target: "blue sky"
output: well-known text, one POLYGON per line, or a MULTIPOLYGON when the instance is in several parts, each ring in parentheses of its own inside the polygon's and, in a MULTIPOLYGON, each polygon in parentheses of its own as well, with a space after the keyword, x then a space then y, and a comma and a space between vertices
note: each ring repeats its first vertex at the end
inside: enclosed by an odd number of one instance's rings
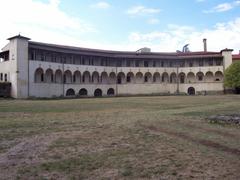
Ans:
POLYGON ((185 43, 190 43, 190 50, 195 51, 202 50, 202 39, 207 37, 209 50, 215 51, 219 51, 224 48, 233 48, 237 53, 240 48, 240 0, 234 0, 150 0, 103 0, 39 0, 0 0, 2 7, 7 7, 0 11, 1 21, 5 23, 4 29, 0 32, 0 45, 2 46, 7 42, 5 39, 20 32, 23 35, 30 37, 33 41, 37 41, 94 48, 121 50, 131 50, 133 51, 145 46, 152 48, 153 51, 174 51, 181 48, 185 43), (9 9, 12 9, 8 18, 4 17, 9 13, 9 9))

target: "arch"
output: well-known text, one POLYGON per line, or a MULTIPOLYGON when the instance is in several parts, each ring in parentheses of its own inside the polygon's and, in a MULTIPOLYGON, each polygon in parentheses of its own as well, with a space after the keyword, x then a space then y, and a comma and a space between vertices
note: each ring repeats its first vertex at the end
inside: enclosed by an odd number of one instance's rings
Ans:
POLYGON ((96 71, 95 70, 92 74, 92 81, 94 84, 98 84, 99 82, 100 77, 98 72, 96 71))
POLYGON ((109 88, 107 92, 108 97, 109 96, 111 96, 115 95, 115 92, 113 88, 109 88))
POLYGON ((109 75, 109 83, 111 84, 115 84, 117 80, 117 78, 115 72, 111 72, 109 75))
POLYGON ((64 83, 70 84, 71 82, 72 84, 72 72, 70 70, 66 70, 64 73, 64 83))
POLYGON ((83 88, 79 90, 79 95, 82 96, 87 96, 88 95, 88 91, 84 88, 83 88))
POLYGON ((101 83, 104 84, 108 84, 108 76, 107 72, 102 72, 101 75, 101 83))
POLYGON ((58 83, 62 83, 62 71, 59 69, 55 71, 55 82, 58 83))
POLYGON ((170 74, 170 83, 177 83, 177 74, 174 72, 170 74))
POLYGON ((143 83, 144 78, 143 80, 143 74, 140 72, 139 71, 136 75, 135 79, 136 83, 143 83))
POLYGON ((91 76, 89 71, 85 71, 82 76, 82 82, 86 84, 89 84, 91 81, 90 82, 91 76))
POLYGON ((222 72, 221 71, 217 71, 215 74, 215 81, 219 81, 222 82, 224 77, 222 72))
POLYGON ((44 82, 44 72, 42 68, 38 68, 35 70, 34 77, 35 83, 40 83, 44 82))
POLYGON ((205 76, 205 81, 208 82, 213 82, 214 80, 214 76, 212 72, 208 71, 205 76))
POLYGON ((155 72, 153 75, 153 82, 156 83, 160 83, 161 81, 160 77, 160 73, 159 72, 155 72))
POLYGON ((164 83, 168 83, 169 81, 169 76, 167 72, 164 72, 162 75, 162 82, 164 83))
POLYGON ((195 83, 196 80, 195 75, 193 72, 189 72, 187 75, 187 83, 195 83))
POLYGON ((94 92, 94 96, 97 97, 102 97, 102 90, 100 89, 96 89, 94 92))
POLYGON ((180 84, 184 84, 185 82, 186 77, 185 73, 181 72, 179 75, 179 82, 180 84))
POLYGON ((75 91, 71 88, 66 91, 66 96, 75 96, 75 91))
POLYGON ((117 83, 120 84, 124 84, 125 82, 125 74, 123 72, 119 72, 121 73, 118 73, 117 78, 117 83))
POLYGON ((45 79, 46 83, 50 83, 54 82, 54 78, 53 71, 52 69, 47 69, 45 75, 45 79))
POLYGON ((188 94, 191 95, 195 95, 195 88, 191 87, 189 87, 188 90, 188 94))
POLYGON ((79 72, 78 70, 74 72, 73 75, 73 83, 77 83, 77 84, 81 83, 81 75, 80 70, 79 72))
POLYGON ((133 83, 134 81, 134 74, 132 72, 128 72, 130 73, 127 73, 127 77, 126 82, 129 83, 133 83))
POLYGON ((204 80, 204 76, 203 72, 199 72, 195 75, 197 76, 197 81, 202 82, 204 80))
POLYGON ((150 72, 146 72, 148 73, 145 73, 144 78, 144 82, 147 83, 151 83, 152 81, 152 74, 150 72))

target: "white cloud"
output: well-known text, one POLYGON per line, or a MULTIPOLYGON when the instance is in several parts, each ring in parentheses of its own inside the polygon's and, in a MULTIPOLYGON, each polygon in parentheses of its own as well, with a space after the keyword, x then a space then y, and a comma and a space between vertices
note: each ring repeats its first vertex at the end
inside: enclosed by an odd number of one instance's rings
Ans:
POLYGON ((144 6, 135 6, 127 10, 127 14, 132 15, 143 15, 152 14, 156 14, 160 12, 162 10, 155 8, 148 8, 144 6))
POLYGON ((99 2, 95 4, 92 4, 91 7, 93 8, 102 9, 106 9, 110 8, 111 5, 109 3, 105 2, 101 1, 103 2, 99 2))
POLYGON ((225 3, 219 4, 211 9, 209 10, 205 10, 202 12, 206 13, 210 13, 223 12, 228 11, 240 5, 240 1, 236 1, 229 3, 225 3))
POLYGON ((203 49, 202 39, 207 37, 208 41, 208 51, 219 51, 225 48, 233 48, 237 53, 240 47, 240 30, 239 32, 240 26, 240 18, 236 18, 235 20, 227 23, 219 23, 210 29, 206 29, 198 32, 195 28, 188 26, 180 26, 172 24, 168 25, 167 29, 163 31, 155 31, 147 33, 134 32, 130 33, 129 38, 129 44, 133 45, 137 48, 143 47, 147 46, 153 49, 153 51, 160 51, 164 52, 174 51, 178 49, 181 50, 183 45, 190 43, 190 50, 195 51, 202 51, 203 49))
MULTIPOLYGON (((63 40, 72 39, 76 38, 86 33, 92 32, 96 32, 96 29, 90 24, 78 18, 69 15, 60 9, 59 6, 60 0, 50 0, 47 2, 43 2, 32 0, 23 0, 19 1, 13 0, 0 0, 1 7, 0 16, 1 24, 5 24, 1 28, 0 39, 0 43, 7 43, 3 41, 10 36, 15 35, 21 32, 21 34, 29 37, 36 41, 44 41, 56 43, 63 43, 63 40)), ((4 45, 0 44, 1 48, 4 45)))

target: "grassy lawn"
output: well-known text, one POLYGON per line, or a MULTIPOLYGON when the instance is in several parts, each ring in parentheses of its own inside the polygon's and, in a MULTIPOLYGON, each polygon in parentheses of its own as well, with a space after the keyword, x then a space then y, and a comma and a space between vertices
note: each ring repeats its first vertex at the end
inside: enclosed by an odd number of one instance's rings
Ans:
POLYGON ((240 96, 228 95, 230 96, 197 96, 191 97, 187 96, 177 97, 137 97, 86 99, 56 100, 0 100, 0 179, 240 179, 240 127, 232 125, 222 125, 209 123, 206 117, 217 114, 223 114, 240 113, 240 96))

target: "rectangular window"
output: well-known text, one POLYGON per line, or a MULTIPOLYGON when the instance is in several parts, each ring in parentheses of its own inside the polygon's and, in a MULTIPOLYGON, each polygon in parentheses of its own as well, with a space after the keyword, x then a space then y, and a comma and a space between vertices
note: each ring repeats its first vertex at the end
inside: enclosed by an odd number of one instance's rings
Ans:
POLYGON ((131 64, 130 60, 127 60, 126 62, 126 66, 129 67, 131 66, 131 64))
POLYGON ((199 66, 203 66, 204 65, 203 60, 199 60, 199 66))
POLYGON ((164 67, 164 63, 165 62, 161 61, 161 67, 164 67))
POLYGON ((222 61, 219 59, 216 60, 216 65, 219 66, 223 65, 222 64, 222 61))
POLYGON ((211 59, 208 60, 208 65, 211 66, 213 66, 213 60, 211 59))
POLYGON ((4 81, 7 82, 7 74, 5 74, 4 77, 4 81))
POLYGON ((119 59, 117 62, 117 67, 122 67, 122 60, 119 59))
POLYGON ((139 67, 139 61, 137 59, 135 62, 135 67, 139 67))
POLYGON ((156 67, 156 61, 153 61, 153 67, 156 67))
POLYGON ((191 60, 189 63, 189 67, 193 67, 193 62, 191 60))
POLYGON ((149 67, 149 65, 148 61, 144 61, 144 67, 149 67))

